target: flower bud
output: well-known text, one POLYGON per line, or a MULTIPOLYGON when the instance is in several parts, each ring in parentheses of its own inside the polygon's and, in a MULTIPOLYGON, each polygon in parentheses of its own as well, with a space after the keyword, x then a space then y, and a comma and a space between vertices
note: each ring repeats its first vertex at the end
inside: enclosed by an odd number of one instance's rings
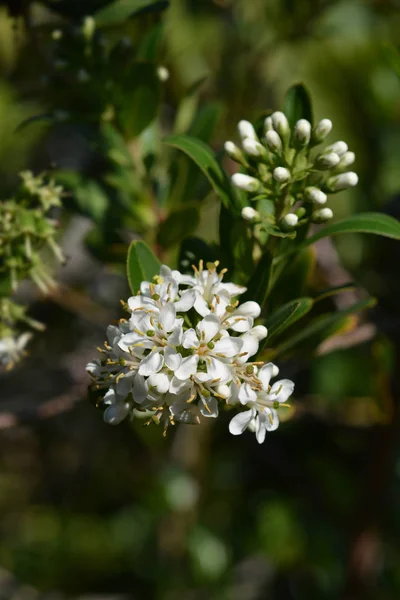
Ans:
POLYGON ((333 213, 331 209, 329 208, 322 208, 324 209, 317 210, 312 216, 312 221, 315 223, 321 223, 325 222, 329 220, 333 217, 333 213))
POLYGON ((327 195, 319 189, 315 187, 307 187, 305 190, 305 196, 307 200, 319 205, 325 204, 327 200, 327 195))
POLYGON ((257 325, 251 329, 251 335, 257 339, 259 341, 266 338, 268 334, 268 331, 266 327, 262 325, 257 325))
POLYGON ((130 407, 129 403, 118 402, 111 405, 104 410, 103 418, 106 423, 112 425, 117 425, 125 419, 129 413, 130 407))
POLYGON ((245 120, 241 120, 238 124, 238 128, 239 134, 242 140, 244 140, 248 138, 258 141, 258 137, 253 126, 249 121, 245 120))
POLYGON ((256 318, 260 315, 261 311, 261 307, 260 306, 257 302, 253 301, 247 301, 238 306, 235 312, 235 314, 256 318))
POLYGON ((279 373, 279 369, 277 365, 271 363, 272 365, 272 378, 273 378, 277 377, 279 373))
POLYGON ((316 168, 323 170, 330 169, 335 167, 339 164, 340 160, 339 155, 334 152, 331 152, 326 154, 322 154, 317 157, 315 163, 316 168))
POLYGON ((259 180, 255 178, 242 173, 237 173, 232 176, 232 181, 235 186, 245 191, 254 193, 260 190, 261 184, 259 180))
POLYGON ((157 75, 159 79, 161 82, 165 82, 169 79, 170 75, 169 71, 165 66, 161 65, 157 67, 157 75))
POLYGON ((341 156, 347 152, 348 150, 348 145, 343 141, 338 141, 333 144, 326 147, 324 151, 324 153, 335 153, 341 156))
POLYGON ((280 183, 284 183, 288 181, 290 178, 290 172, 287 168, 281 167, 276 167, 273 172, 273 175, 274 179, 280 183))
POLYGON ((280 136, 284 137, 288 134, 290 130, 289 125, 287 118, 283 112, 277 111, 271 115, 272 122, 274 129, 278 132, 280 136))
POLYGON ((340 161, 337 167, 338 169, 342 169, 342 170, 346 169, 354 163, 355 159, 355 153, 350 151, 349 152, 345 152, 341 157, 340 161))
POLYGON ((282 152, 282 143, 281 139, 279 135, 276 131, 272 130, 266 132, 265 138, 267 145, 271 152, 279 154, 282 152))
POLYGON ((231 389, 228 385, 224 384, 220 384, 215 388, 218 395, 222 396, 224 398, 229 398, 231 395, 231 389))
POLYGON ((260 219, 260 213, 251 207, 247 206, 243 208, 241 212, 242 218, 246 220, 251 222, 260 219))
POLYGON ((329 179, 327 183, 327 186, 330 191, 335 192, 343 190, 352 187, 356 186, 358 182, 358 175, 354 172, 347 172, 335 176, 329 179))
POLYGON ((273 124, 271 116, 267 116, 264 122, 264 130, 266 133, 273 130, 273 124))
POLYGON ((302 147, 306 146, 310 142, 311 134, 311 124, 305 119, 301 119, 295 124, 294 137, 294 141, 296 146, 302 147))
POLYGON ((332 129, 332 121, 328 119, 322 119, 317 125, 314 130, 313 133, 313 139, 318 142, 322 141, 328 136, 332 129))
POLYGON ((297 215, 293 213, 289 213, 282 218, 280 222, 280 225, 283 231, 289 231, 296 227, 298 223, 298 219, 297 215))
POLYGON ((251 138, 247 138, 242 141, 242 146, 245 152, 249 155, 253 157, 257 157, 258 158, 267 156, 266 150, 263 145, 259 142, 251 138))
POLYGON ((95 31, 96 25, 95 19, 91 16, 86 16, 84 19, 83 24, 82 31, 85 38, 89 41, 91 40, 95 31))
POLYGON ((241 164, 246 164, 246 160, 244 155, 240 148, 235 144, 231 141, 227 141, 224 145, 224 148, 226 152, 232 159, 241 164))

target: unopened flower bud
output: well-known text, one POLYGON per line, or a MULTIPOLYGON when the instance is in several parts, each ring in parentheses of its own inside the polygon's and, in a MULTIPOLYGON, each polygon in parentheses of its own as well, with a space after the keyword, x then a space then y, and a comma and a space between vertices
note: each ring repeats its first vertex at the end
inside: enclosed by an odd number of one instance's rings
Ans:
POLYGON ((262 325, 257 325, 251 329, 251 335, 253 335, 259 341, 266 338, 268 334, 268 331, 266 327, 262 325))
POLYGON ((358 175, 354 172, 347 172, 335 176, 329 179, 327 183, 327 186, 330 191, 335 192, 343 190, 352 187, 356 186, 358 182, 358 175))
POLYGON ((255 178, 242 173, 237 173, 232 176, 232 181, 235 186, 245 191, 254 193, 260 190, 261 184, 259 180, 255 178))
POLYGON ((325 222, 329 220, 333 217, 333 213, 331 209, 329 208, 325 208, 318 210, 312 215, 312 219, 314 223, 321 223, 325 222))
POLYGON ((238 128, 239 134, 242 140, 244 140, 248 138, 258 141, 258 137, 253 126, 249 121, 245 120, 241 120, 238 124, 238 128))
POLYGON ((305 119, 301 119, 295 124, 294 137, 294 141, 296 146, 302 147, 306 146, 310 142, 311 134, 311 124, 305 119))
POLYGON ((338 169, 342 169, 342 170, 346 169, 354 163, 355 159, 355 153, 350 151, 348 151, 343 154, 337 167, 338 169))
POLYGON ((273 124, 271 116, 267 116, 264 122, 264 130, 266 133, 273 130, 273 124))
POLYGON ((319 205, 325 204, 327 200, 327 195, 319 189, 315 187, 307 187, 305 190, 305 196, 307 200, 319 205))
POLYGON ((272 378, 273 378, 277 377, 279 373, 279 369, 277 365, 273 364, 272 367, 272 378))
POLYGON ((269 149, 274 153, 280 154, 282 151, 282 143, 281 139, 279 135, 276 131, 272 130, 266 132, 265 139, 269 149))
POLYGON ((231 390, 229 386, 225 384, 221 384, 216 387, 216 391, 218 395, 222 396, 224 398, 229 398, 231 395, 231 390))
POLYGON ((255 140, 250 138, 243 139, 242 145, 245 152, 249 155, 253 157, 261 158, 267 156, 266 150, 263 145, 259 142, 255 140))
POLYGON ((298 223, 298 219, 297 215, 293 213, 290 213, 286 215, 281 219, 280 224, 281 228, 285 231, 289 231, 296 227, 298 223))
POLYGON ((157 67, 157 75, 160 81, 162 82, 166 82, 169 78, 170 74, 168 69, 165 66, 161 65, 157 67))
POLYGON ((323 170, 330 169, 336 167, 340 161, 339 155, 334 152, 329 152, 331 153, 323 154, 319 155, 316 160, 315 163, 316 168, 323 170))
POLYGON ((272 122, 274 129, 278 132, 281 137, 286 137, 290 130, 289 125, 287 118, 283 112, 277 111, 271 115, 272 122))
POLYGON ((83 34, 87 40, 91 40, 95 31, 96 25, 95 19, 91 16, 87 16, 84 18, 82 30, 83 34))
POLYGON ((274 179, 280 183, 284 183, 288 181, 290 178, 290 172, 287 168, 283 167, 276 167, 273 172, 273 175, 274 179))
POLYGON ((251 207, 247 206, 243 208, 241 212, 242 218, 246 220, 251 222, 260 219, 260 213, 251 207))
POLYGON ((242 151, 235 143, 231 141, 227 141, 224 145, 224 148, 226 152, 232 159, 241 164, 246 164, 246 160, 244 155, 242 151))
POLYGON ((313 133, 313 139, 318 142, 322 141, 328 136, 332 129, 332 121, 328 119, 322 119, 317 125, 314 130, 313 133))
POLYGON ((338 154, 340 157, 348 151, 348 145, 343 141, 339 141, 326 147, 324 151, 326 153, 330 153, 332 152, 338 154))

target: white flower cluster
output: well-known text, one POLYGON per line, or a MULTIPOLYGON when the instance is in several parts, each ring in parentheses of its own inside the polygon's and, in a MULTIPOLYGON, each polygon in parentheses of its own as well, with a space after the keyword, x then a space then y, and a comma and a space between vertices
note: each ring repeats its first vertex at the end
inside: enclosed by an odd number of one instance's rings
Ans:
MULTIPOLYGON (((263 135, 259 138, 251 122, 243 120, 239 122, 238 129, 241 140, 241 149, 232 141, 225 142, 225 149, 229 156, 244 167, 245 172, 233 174, 232 181, 235 186, 251 194, 255 201, 267 198, 276 202, 277 208, 275 222, 283 232, 291 231, 306 222, 322 223, 332 218, 333 214, 332 210, 323 206, 327 201, 327 195, 358 185, 358 177, 356 173, 348 170, 355 160, 354 152, 349 151, 346 142, 339 141, 328 146, 311 157, 311 151, 325 140, 332 128, 332 122, 328 119, 323 119, 313 129, 310 122, 305 119, 299 119, 292 130, 284 113, 277 111, 265 119, 263 135)), ((261 211, 248 206, 242 210, 242 218, 255 223, 262 222, 264 217, 261 211)), ((267 218, 270 223, 272 218, 269 213, 267 218)))
POLYGON ((267 328, 253 323, 260 314, 260 307, 256 302, 248 301, 241 304, 234 298, 246 291, 244 287, 222 281, 225 271, 217 272, 218 263, 208 263, 205 269, 200 261, 199 269, 194 267, 194 275, 185 275, 164 265, 152 282, 142 281, 139 294, 128 299, 126 307, 131 317, 107 328, 107 341, 100 350, 103 357, 88 364, 87 369, 92 379, 94 390, 106 389, 103 402, 106 406, 103 417, 107 423, 118 424, 129 415, 134 416, 135 411, 148 411, 149 420, 167 426, 176 422, 199 423, 201 417, 217 417, 220 403, 247 407, 246 411, 238 413, 230 422, 230 432, 235 435, 242 433, 246 427, 254 430, 259 443, 264 440, 266 431, 275 429, 278 425, 277 408, 289 398, 295 386, 290 380, 281 380, 270 387, 270 379, 278 374, 278 368, 271 363, 261 367, 249 359, 257 353, 260 341, 267 336, 267 328))
POLYGON ((10 329, 10 332, 5 334, 4 336, 0 338, 0 365, 10 370, 26 353, 25 349, 32 336, 32 334, 28 332, 20 334, 14 334, 10 329))

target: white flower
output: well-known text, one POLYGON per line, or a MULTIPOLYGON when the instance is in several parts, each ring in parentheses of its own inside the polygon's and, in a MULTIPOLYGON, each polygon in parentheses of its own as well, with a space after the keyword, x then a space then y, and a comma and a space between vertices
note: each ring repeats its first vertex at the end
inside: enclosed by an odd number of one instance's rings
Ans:
POLYGON ((316 140, 320 142, 324 140, 331 131, 333 126, 332 121, 328 119, 322 119, 317 125, 314 130, 313 132, 313 136, 316 140))
POLYGON ((322 170, 334 168, 338 165, 340 161, 340 157, 337 153, 333 152, 328 153, 319 155, 317 158, 315 163, 316 167, 322 170))
POLYGON ((358 182, 358 175, 354 172, 346 172, 348 173, 343 173, 333 177, 328 180, 327 185, 330 190, 334 192, 340 191, 348 188, 356 186, 358 182))
POLYGON ((270 387, 270 381, 276 371, 276 367, 272 363, 268 363, 261 368, 257 373, 257 377, 259 381, 259 389, 254 389, 250 383, 244 383, 240 386, 238 394, 240 403, 246 406, 249 410, 240 413, 233 417, 229 425, 230 432, 234 435, 240 435, 247 428, 254 426, 257 440, 260 444, 265 440, 266 432, 275 430, 279 426, 279 421, 277 409, 286 402, 293 392, 294 388, 294 383, 288 379, 284 379, 276 382, 270 387))
POLYGON ((283 167, 276 167, 273 171, 273 175, 274 179, 280 183, 284 183, 288 181, 290 178, 290 172, 287 168, 283 167))
POLYGON ((296 227, 298 223, 298 218, 296 214, 292 213, 289 213, 283 217, 281 221, 281 227, 286 230, 290 230, 296 227))
POLYGON ((288 134, 290 130, 288 121, 286 116, 283 112, 277 111, 272 113, 271 117, 273 126, 275 130, 283 137, 288 134))
POLYGON ((313 213, 312 218, 313 222, 318 223, 322 223, 327 221, 333 218, 333 211, 329 208, 324 208, 319 210, 318 210, 313 213))
POLYGON ((242 209, 241 214, 242 218, 246 220, 251 222, 255 220, 260 218, 260 213, 251 207, 247 206, 242 209))
POLYGON ((256 157, 266 157, 266 151, 263 145, 258 141, 251 138, 245 138, 242 143, 242 146, 245 152, 251 156, 256 157))
POLYGON ((294 136, 295 140, 302 146, 306 145, 310 142, 311 134, 311 126, 310 122, 305 119, 301 119, 295 124, 294 136))
POLYGON ((247 138, 253 139, 258 141, 258 137, 253 126, 249 121, 245 120, 241 120, 238 124, 238 128, 239 134, 242 140, 244 140, 247 138))
POLYGON ((235 186, 245 191, 254 193, 258 191, 261 187, 261 182, 255 178, 242 173, 235 173, 232 177, 232 181, 235 186))
POLYGON ((12 368, 16 362, 18 362, 25 354, 25 348, 32 336, 30 333, 24 333, 14 337, 12 335, 8 335, 0 339, 0 364, 8 368, 12 368))
POLYGON ((265 136, 265 140, 269 149, 274 153, 280 154, 282 151, 282 141, 278 133, 274 130, 268 130, 265 136))
POLYGON ((333 144, 328 146, 325 148, 325 152, 331 152, 335 153, 340 156, 344 155, 348 150, 348 145, 343 141, 338 141, 333 144))
POLYGON ((316 204, 317 204, 321 205, 326 203, 327 199, 327 195, 319 189, 315 187, 307 187, 305 190, 305 195, 307 199, 308 200, 316 204))

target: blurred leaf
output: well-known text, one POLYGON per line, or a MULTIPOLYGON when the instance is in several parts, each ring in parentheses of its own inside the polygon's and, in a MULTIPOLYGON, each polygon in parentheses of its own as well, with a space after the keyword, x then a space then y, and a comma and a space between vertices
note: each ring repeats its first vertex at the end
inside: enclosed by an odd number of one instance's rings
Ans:
POLYGON ((128 251, 127 260, 127 274, 128 280, 132 293, 135 294, 139 291, 141 282, 144 281, 152 281, 153 277, 159 273, 160 267, 160 262, 146 243, 142 241, 135 241, 131 243, 128 251))
POLYGON ((81 213, 91 218, 94 222, 98 224, 102 222, 109 206, 109 199, 105 191, 96 181, 82 177, 78 172, 65 170, 57 173, 57 181, 72 191, 74 202, 81 213))
POLYGON ((398 49, 394 45, 386 44, 383 48, 383 54, 390 67, 394 70, 396 74, 400 77, 400 53, 398 49))
POLYGON ((217 250, 209 245, 201 239, 196 237, 188 237, 182 241, 179 256, 178 267, 180 271, 192 273, 191 265, 198 265, 199 261, 202 260, 206 263, 209 262, 215 262, 218 258, 217 250))
POLYGON ((262 308, 264 306, 268 293, 272 263, 272 254, 268 252, 265 252, 259 261, 254 272, 251 276, 247 283, 247 291, 243 296, 241 302, 252 300, 258 302, 262 308))
POLYGON ((163 34, 163 28, 162 23, 158 23, 150 29, 141 42, 137 52, 137 58, 143 60, 155 62, 157 59, 158 53, 162 38, 163 34))
POLYGON ((284 331, 308 313, 311 309, 314 303, 312 298, 308 297, 303 297, 289 302, 267 317, 265 325, 268 329, 268 343, 274 338, 280 335, 284 331))
POLYGON ((173 135, 164 139, 165 143, 182 151, 192 158, 209 180, 214 190, 227 208, 233 209, 237 209, 237 197, 229 180, 217 161, 215 155, 209 146, 203 142, 195 138, 185 135, 173 135))
POLYGON ((339 286, 332 287, 322 291, 314 295, 314 303, 319 301, 346 291, 354 290, 356 287, 355 283, 350 282, 339 286))
POLYGON ((285 96, 283 106, 283 110, 289 121, 291 128, 293 127, 299 119, 307 119, 312 125, 313 121, 312 104, 310 95, 306 88, 303 84, 296 84, 288 90, 285 96))
POLYGON ((199 208, 198 204, 192 203, 186 203, 186 204, 178 207, 170 211, 165 221, 163 221, 160 225, 157 239, 161 246, 167 248, 179 243, 184 237, 192 233, 198 225, 200 218, 199 208))
POLYGON ((98 26, 108 26, 115 25, 145 10, 160 11, 168 7, 169 3, 168 1, 141 0, 118 0, 103 8, 94 14, 95 21, 98 26))
POLYGON ((348 317, 353 314, 373 307, 376 303, 375 298, 368 298, 357 303, 343 311, 325 314, 316 318, 306 325, 304 329, 295 334, 272 351, 268 356, 274 357, 279 356, 293 350, 296 347, 298 352, 300 347, 313 353, 321 343, 330 337, 339 333, 348 322, 348 317))
POLYGON ((242 219, 234 222, 232 229, 230 229, 230 243, 232 248, 234 263, 234 278, 236 282, 243 285, 247 282, 248 274, 252 272, 254 267, 253 254, 253 238, 250 229, 245 221, 242 219))
POLYGON ((299 246, 282 255, 277 257, 277 262, 282 258, 305 247, 313 244, 322 238, 344 233, 368 233, 396 239, 400 241, 400 222, 391 216, 381 213, 372 212, 370 213, 363 213, 349 216, 342 220, 322 228, 315 234, 307 239, 299 246))
POLYGON ((0 298, 9 297, 12 295, 12 290, 11 279, 10 275, 6 274, 2 274, 0 277, 0 298))
POLYGON ((274 266, 274 271, 270 287, 269 302, 269 309, 273 311, 289 301, 307 295, 307 283, 310 279, 314 270, 315 264, 315 252, 313 248, 304 248, 289 260, 274 266))
POLYGON ((129 71, 129 87, 123 85, 118 91, 117 104, 119 104, 119 109, 117 115, 122 130, 128 138, 137 136, 140 132, 144 130, 157 115, 161 94, 161 85, 157 73, 155 65, 143 62, 143 63, 138 62, 129 71))

